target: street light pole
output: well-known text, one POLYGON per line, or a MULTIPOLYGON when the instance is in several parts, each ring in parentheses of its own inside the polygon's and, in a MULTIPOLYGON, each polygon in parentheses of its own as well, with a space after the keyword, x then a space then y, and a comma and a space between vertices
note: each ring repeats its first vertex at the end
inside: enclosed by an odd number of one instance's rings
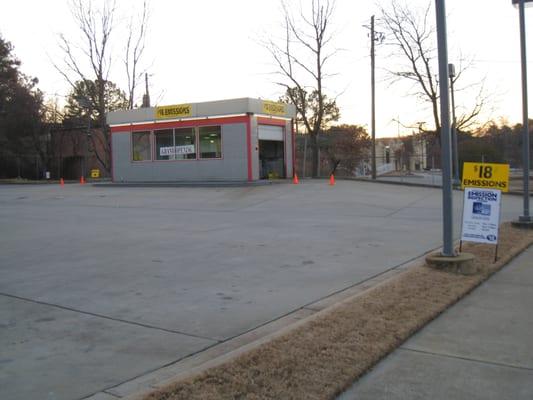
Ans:
POLYGON ((452 163, 451 156, 450 120, 449 109, 448 72, 447 40, 445 2, 444 0, 436 0, 436 12, 437 34, 439 69, 440 94, 441 128, 440 136, 441 140, 442 172, 443 240, 443 245, 442 256, 449 257, 454 257, 456 254, 453 248, 453 213, 451 167, 452 163))
POLYGON ((529 143, 528 120, 528 105, 527 82, 526 40, 525 29, 525 0, 519 0, 519 14, 520 36, 521 62, 522 84, 522 100, 523 116, 522 120, 523 126, 523 141, 522 145, 523 165, 523 215, 518 217, 520 222, 531 223, 532 221, 529 211, 529 143))
POLYGON ((88 172, 88 161, 89 145, 89 141, 91 138, 91 119, 92 109, 89 104, 88 126, 88 131, 86 137, 86 148, 85 167, 85 179, 87 179, 89 175, 88 172))
POLYGON ((455 185, 458 185, 460 182, 459 171, 458 148, 458 143, 456 123, 455 102, 454 89, 455 67, 451 62, 448 66, 448 72, 450 80, 451 105, 452 115, 452 124, 451 133, 452 137, 453 169, 453 180, 455 185))

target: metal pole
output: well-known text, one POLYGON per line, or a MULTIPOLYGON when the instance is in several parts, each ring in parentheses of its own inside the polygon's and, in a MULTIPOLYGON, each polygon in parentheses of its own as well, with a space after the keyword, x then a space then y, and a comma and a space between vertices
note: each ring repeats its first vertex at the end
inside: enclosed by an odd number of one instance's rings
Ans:
POLYGON ((307 134, 305 135, 304 144, 304 154, 303 159, 302 174, 302 178, 305 178, 306 174, 306 170, 307 148, 307 134))
POLYGON ((452 137, 453 166, 454 169, 453 174, 454 185, 458 185, 460 182, 459 171, 458 148, 458 142, 456 124, 455 102, 454 89, 454 85, 455 69, 453 64, 449 64, 450 89, 451 95, 452 122, 452 130, 451 128, 452 137))
POLYGON ((531 222, 532 220, 529 211, 529 143, 528 120, 528 107, 527 84, 527 71, 526 50, 525 19, 524 0, 519 0, 519 7, 520 33, 521 62, 522 82, 523 132, 523 142, 522 146, 523 156, 523 215, 519 217, 519 221, 526 222, 531 222))
POLYGON ((371 128, 372 146, 371 150, 372 154, 371 164, 372 172, 371 178, 375 180, 377 176, 376 171, 376 152, 375 129, 375 44, 374 15, 371 18, 371 31, 370 35, 371 39, 371 128))
POLYGON ((319 138, 317 133, 317 142, 316 144, 318 148, 317 150, 318 152, 318 159, 317 174, 319 178, 321 175, 321 155, 319 143, 319 138))
POLYGON ((89 176, 88 162, 89 146, 89 141, 92 140, 91 133, 91 119, 92 109, 90 106, 89 109, 88 129, 88 131, 86 137, 86 165, 85 176, 86 180, 89 176))
POLYGON ((440 88, 441 134, 442 175, 443 223, 443 248, 442 255, 451 257, 456 255, 453 248, 453 209, 452 205, 451 148, 451 138, 449 108, 448 67, 446 22, 445 0, 436 0, 436 14, 437 32, 440 88))

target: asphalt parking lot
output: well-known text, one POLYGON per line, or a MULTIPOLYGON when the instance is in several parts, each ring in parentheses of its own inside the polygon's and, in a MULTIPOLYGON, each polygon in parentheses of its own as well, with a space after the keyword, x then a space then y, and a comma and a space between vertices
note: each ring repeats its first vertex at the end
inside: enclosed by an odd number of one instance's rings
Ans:
MULTIPOLYGON (((441 191, 437 189, 344 181, 331 188, 326 181, 314 181, 296 185, 285 184, 238 188, 96 188, 89 185, 2 185, 0 194, 0 399, 81 399, 136 378, 281 317, 294 310, 417 257, 441 245, 441 191)), ((520 214, 522 198, 507 196, 503 200, 502 220, 514 219, 520 214)), ((455 192, 455 221, 460 220, 461 192, 455 192)))

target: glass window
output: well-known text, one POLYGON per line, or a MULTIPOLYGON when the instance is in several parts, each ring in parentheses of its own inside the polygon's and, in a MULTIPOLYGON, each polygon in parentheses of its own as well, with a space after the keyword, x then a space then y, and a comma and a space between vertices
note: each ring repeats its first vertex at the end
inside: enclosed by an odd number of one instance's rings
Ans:
POLYGON ((211 126, 209 127, 199 127, 199 138, 200 158, 204 159, 217 158, 222 158, 221 147, 221 126, 211 126))
POLYGON ((156 160, 174 160, 175 158, 174 139, 173 130, 171 129, 155 131, 154 130, 156 153, 156 160))
POLYGON ((150 132, 132 132, 132 161, 140 161, 151 160, 151 149, 150 132))
POLYGON ((194 128, 183 128, 179 129, 175 129, 175 159, 196 159, 195 132, 194 128))

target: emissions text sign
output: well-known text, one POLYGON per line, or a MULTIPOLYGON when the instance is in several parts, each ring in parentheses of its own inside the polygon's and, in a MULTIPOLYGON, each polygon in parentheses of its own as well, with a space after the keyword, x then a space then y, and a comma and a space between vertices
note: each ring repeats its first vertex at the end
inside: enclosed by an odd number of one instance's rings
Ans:
POLYGON ((265 100, 264 102, 263 100, 263 113, 271 115, 285 115, 286 113, 286 108, 284 103, 279 103, 265 100))
POLYGON ((463 165, 463 172, 461 184, 462 188, 469 187, 474 187, 490 189, 497 189, 507 193, 509 189, 509 164, 483 163, 479 163, 465 162, 463 165))
POLYGON ((159 120, 160 119, 165 119, 186 117, 190 117, 192 114, 192 106, 189 104, 180 104, 178 105, 173 105, 157 107, 155 109, 155 118, 159 120))
POLYGON ((472 188, 466 188, 464 192, 462 231, 461 240, 466 241, 482 243, 497 244, 498 240, 498 231, 500 214, 501 196, 501 191, 499 190, 472 188))

